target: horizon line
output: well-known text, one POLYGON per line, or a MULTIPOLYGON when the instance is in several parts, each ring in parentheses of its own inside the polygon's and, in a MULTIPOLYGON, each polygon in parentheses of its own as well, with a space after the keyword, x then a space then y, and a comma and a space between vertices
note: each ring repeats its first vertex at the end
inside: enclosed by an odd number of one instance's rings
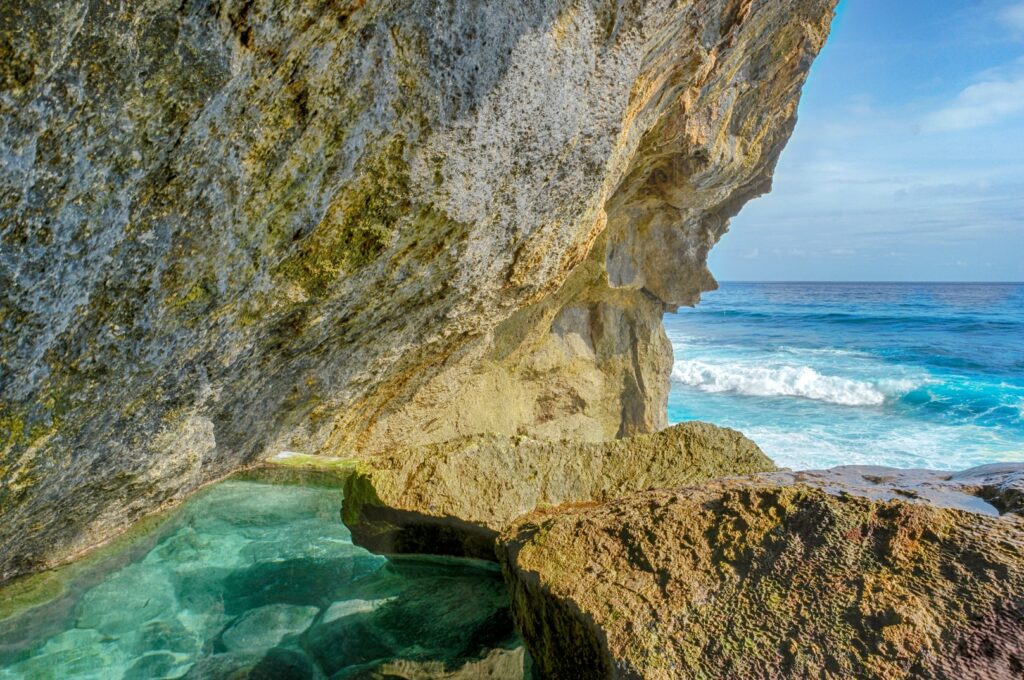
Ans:
POLYGON ((860 280, 849 279, 845 280, 825 279, 724 279, 716 282, 720 284, 735 283, 778 283, 797 284, 804 283, 861 284, 865 283, 878 284, 939 284, 948 285, 963 284, 982 285, 986 284, 993 285, 1024 285, 1024 281, 998 280, 875 280, 866 279, 860 280))

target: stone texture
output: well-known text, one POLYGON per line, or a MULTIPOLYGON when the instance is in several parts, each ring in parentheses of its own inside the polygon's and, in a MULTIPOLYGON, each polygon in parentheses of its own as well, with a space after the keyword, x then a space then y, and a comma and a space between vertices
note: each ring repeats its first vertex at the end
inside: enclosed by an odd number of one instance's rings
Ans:
POLYGON ((960 509, 993 516, 1011 512, 1024 515, 1024 465, 1017 463, 993 463, 958 472, 950 472, 922 469, 900 469, 881 466, 842 466, 826 470, 784 471, 760 477, 779 484, 807 483, 836 493, 848 493, 876 500, 904 500, 910 502, 923 502, 940 507, 960 509))
POLYGON ((289 635, 299 635, 307 629, 320 611, 315 607, 305 607, 283 604, 275 604, 248 611, 222 633, 222 642, 229 652, 250 649, 263 649, 274 647, 289 635))
POLYGON ((343 517, 357 543, 373 551, 388 554, 415 553, 445 554, 495 560, 494 540, 520 516, 541 507, 612 499, 640 490, 689 484, 719 477, 772 470, 776 467, 753 442, 734 430, 691 421, 656 433, 601 443, 545 442, 522 437, 487 435, 396 451, 360 465, 346 483, 343 517))
POLYGON ((354 606, 346 613, 331 619, 318 619, 299 641, 299 646, 314 659, 327 677, 363 677, 357 669, 382 671, 399 660, 417 661, 422 669, 453 671, 461 667, 490 657, 495 650, 509 650, 520 645, 512 621, 507 593, 501 573, 496 566, 439 558, 398 558, 391 561, 371 578, 352 583, 345 594, 363 600, 384 600, 373 606, 354 606))
POLYGON ((767 190, 775 161, 794 124, 800 86, 827 33, 835 0, 613 0, 511 0, 440 4, 429 0, 24 0, 0 15, 0 581, 58 562, 215 478, 282 449, 347 456, 489 431, 599 440, 663 426, 670 352, 659 318, 664 309, 692 303, 713 283, 703 259, 744 201, 767 190))
MULTIPOLYGON (((1024 664, 1024 519, 1012 512, 998 517, 924 502, 865 498, 863 478, 846 487, 840 480, 851 476, 850 470, 834 475, 771 474, 721 481, 698 488, 649 491, 604 504, 540 511, 522 520, 502 536, 504 567, 512 592, 514 614, 537 668, 548 678, 720 678, 834 677, 979 679, 1020 677, 1024 664)), ((892 488, 894 494, 908 490, 905 478, 892 488)), ((884 482, 877 482, 868 495, 882 494, 884 482)), ((991 469, 981 474, 993 483, 998 475, 991 469)))

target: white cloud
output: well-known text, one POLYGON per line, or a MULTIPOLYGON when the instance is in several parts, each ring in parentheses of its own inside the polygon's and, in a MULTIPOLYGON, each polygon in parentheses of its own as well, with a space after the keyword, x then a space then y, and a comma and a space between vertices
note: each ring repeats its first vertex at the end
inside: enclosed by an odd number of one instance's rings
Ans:
POLYGON ((945 107, 926 116, 921 129, 926 132, 945 132, 972 129, 990 125, 1024 112, 1024 75, 1015 78, 991 79, 976 83, 964 89, 945 107))
POLYGON ((1014 30, 1024 32, 1024 2, 1010 5, 1002 10, 1000 17, 1004 24, 1014 30))

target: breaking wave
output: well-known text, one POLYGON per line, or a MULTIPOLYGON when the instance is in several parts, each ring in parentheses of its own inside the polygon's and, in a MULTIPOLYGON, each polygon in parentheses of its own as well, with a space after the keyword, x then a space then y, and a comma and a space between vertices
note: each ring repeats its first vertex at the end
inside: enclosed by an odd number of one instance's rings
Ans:
POLYGON ((870 382, 822 374, 810 367, 785 365, 768 367, 737 363, 712 364, 697 360, 680 360, 675 363, 671 378, 676 382, 708 392, 729 392, 752 396, 768 396, 795 397, 849 406, 875 406, 883 404, 888 397, 900 395, 915 389, 918 384, 908 380, 889 380, 878 382, 870 382))

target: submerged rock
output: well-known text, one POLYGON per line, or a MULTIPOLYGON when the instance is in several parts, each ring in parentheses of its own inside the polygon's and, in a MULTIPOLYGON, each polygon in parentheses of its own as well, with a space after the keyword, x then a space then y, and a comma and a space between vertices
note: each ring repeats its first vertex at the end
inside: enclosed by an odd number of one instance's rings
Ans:
POLYGON ((123 651, 112 645, 101 645, 102 641, 108 637, 93 629, 73 629, 52 637, 34 656, 0 667, 0 678, 7 680, 20 680, 26 678, 49 678, 88 677, 98 668, 116 668, 127 660, 123 651))
POLYGON ((734 430, 691 421, 655 433, 602 443, 544 442, 522 437, 486 435, 439 444, 396 451, 359 466, 347 482, 342 515, 356 542, 376 552, 387 554, 416 553, 443 554, 495 560, 494 539, 518 517, 541 507, 611 499, 640 490, 688 484, 720 477, 773 470, 775 466, 753 442, 734 430))
POLYGON ((173 585, 165 574, 147 569, 143 565, 134 564, 123 569, 115 576, 93 587, 81 599, 77 606, 76 627, 84 629, 95 629, 106 635, 117 636, 141 629, 149 622, 166 620, 174 609, 176 602, 173 585))
POLYGON ((531 679, 529 658, 522 646, 511 649, 495 649, 480 660, 469 661, 461 665, 453 667, 440 662, 421 662, 402 660, 385 663, 375 668, 365 670, 346 676, 344 680, 527 680, 531 679))
POLYGON ((154 678, 175 678, 184 676, 193 664, 187 655, 170 653, 165 651, 158 651, 145 654, 136 660, 122 675, 122 680, 150 680, 154 678))
POLYGON ((469 662, 481 660, 496 649, 506 649, 519 645, 511 617, 507 592, 500 571, 493 566, 443 559, 403 559, 392 560, 385 568, 349 589, 359 599, 350 601, 350 606, 332 606, 333 616, 320 618, 301 637, 299 644, 330 677, 363 677, 360 672, 373 670, 399 660, 446 669, 458 668, 469 662))
POLYGON ((601 440, 662 428, 672 357, 660 316, 715 286, 704 259, 745 201, 768 190, 775 163, 793 128, 801 85, 827 34, 835 0, 648 0, 623 4, 596 0, 439 3, 432 0, 189 0, 185 1, 25 0, 6 4, 0 35, 0 581, 52 565, 126 527, 132 521, 238 468, 283 450, 353 457, 485 432, 601 440))
POLYGON ((247 612, 222 633, 222 640, 225 647, 230 651, 253 649, 264 649, 273 647, 289 636, 301 634, 308 628, 319 612, 319 608, 279 604, 274 604, 251 610, 247 612))
POLYGON ((783 473, 720 481, 697 488, 649 491, 608 503, 535 512, 504 533, 502 556, 519 627, 544 678, 720 678, 834 677, 1015 678, 1024 670, 1024 519, 1012 513, 998 517, 925 503, 866 498, 854 484, 846 488, 838 481, 847 471, 823 483, 812 476, 786 480, 783 473))

